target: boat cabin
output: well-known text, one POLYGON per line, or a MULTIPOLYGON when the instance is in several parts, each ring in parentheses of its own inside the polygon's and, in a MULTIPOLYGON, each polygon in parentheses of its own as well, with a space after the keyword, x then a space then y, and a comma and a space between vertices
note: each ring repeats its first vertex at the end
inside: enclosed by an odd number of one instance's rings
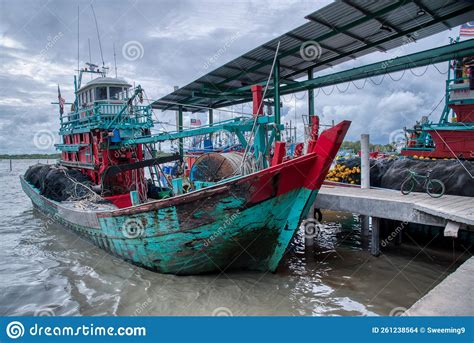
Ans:
POLYGON ((122 79, 109 77, 100 77, 90 81, 84 86, 77 91, 79 108, 82 108, 91 106, 98 102, 101 103, 122 104, 129 96, 129 90, 131 85, 122 79))

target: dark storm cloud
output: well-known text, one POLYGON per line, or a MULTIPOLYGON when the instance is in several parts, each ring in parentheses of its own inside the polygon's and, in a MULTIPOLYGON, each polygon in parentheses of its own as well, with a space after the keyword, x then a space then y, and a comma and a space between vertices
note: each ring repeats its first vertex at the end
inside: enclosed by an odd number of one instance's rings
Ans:
MULTIPOLYGON (((113 45, 115 47, 119 76, 143 86, 149 98, 155 99, 170 92, 174 85, 182 86, 259 45, 305 22, 305 15, 325 5, 328 1, 197 1, 106 1, 93 1, 101 36, 104 60, 113 76, 113 45), (128 55, 126 47, 138 47, 137 55, 128 55)), ((101 60, 93 15, 88 1, 26 1, 0 0, 0 95, 0 153, 15 152, 41 152, 34 143, 35 131, 52 130, 57 141, 58 118, 57 105, 49 104, 57 99, 57 84, 60 84, 63 97, 72 102, 73 77, 77 64, 77 6, 80 11, 80 33, 79 46, 81 66, 89 59, 89 40, 91 44, 92 62, 101 65, 101 60)), ((336 91, 329 97, 320 92, 316 100, 316 109, 325 122, 349 118, 354 121, 348 137, 355 140, 363 132, 369 132, 375 141, 385 142, 393 131, 413 122, 431 109, 441 96, 444 77, 431 68, 423 78, 406 75, 402 82, 384 81, 383 86, 375 86, 369 83, 363 91, 351 87, 342 95, 336 91)), ((284 120, 295 119, 301 125, 301 115, 307 113, 306 99, 296 100, 296 113, 294 100, 287 96, 282 113, 284 120)), ((409 46, 399 53, 408 53, 447 43, 447 32, 409 46)), ((384 55, 379 52, 327 71, 332 72, 391 57, 390 53, 384 55)), ((160 120, 174 124, 174 112, 156 112, 160 120)), ((230 116, 227 112, 216 111, 215 117, 224 119, 230 116)), ((235 111, 250 111, 249 106, 234 106, 235 111)), ((205 121, 205 115, 195 114, 205 121)), ((51 146, 47 152, 55 150, 51 146)))

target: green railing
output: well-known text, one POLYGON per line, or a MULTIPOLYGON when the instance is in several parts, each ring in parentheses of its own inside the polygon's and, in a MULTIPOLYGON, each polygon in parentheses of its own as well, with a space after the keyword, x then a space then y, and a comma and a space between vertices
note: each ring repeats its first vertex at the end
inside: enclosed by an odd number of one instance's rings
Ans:
POLYGON ((95 103, 94 106, 85 107, 73 112, 61 115, 60 119, 61 127, 60 132, 65 132, 74 129, 89 129, 100 128, 107 129, 111 124, 111 128, 148 128, 152 126, 151 110, 151 106, 136 106, 126 107, 122 104, 100 103, 95 103))

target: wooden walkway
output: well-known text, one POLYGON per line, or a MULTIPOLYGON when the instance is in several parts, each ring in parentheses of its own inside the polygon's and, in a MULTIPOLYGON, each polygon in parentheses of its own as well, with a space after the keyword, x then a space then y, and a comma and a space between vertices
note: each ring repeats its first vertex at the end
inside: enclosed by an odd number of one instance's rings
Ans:
POLYGON ((433 198, 425 193, 412 193, 408 195, 403 195, 398 191, 375 189, 364 189, 353 187, 344 187, 324 185, 321 189, 315 203, 316 208, 356 213, 373 217, 446 227, 445 236, 447 230, 455 230, 457 235, 459 228, 474 230, 474 198, 468 197, 445 195, 439 198, 433 198))

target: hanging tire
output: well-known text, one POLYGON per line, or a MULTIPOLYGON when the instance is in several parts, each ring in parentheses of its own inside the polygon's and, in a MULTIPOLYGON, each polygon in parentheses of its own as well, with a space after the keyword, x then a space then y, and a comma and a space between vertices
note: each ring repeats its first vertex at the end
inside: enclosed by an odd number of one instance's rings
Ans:
POLYGON ((314 208, 313 217, 315 219, 319 222, 321 222, 323 218, 323 216, 321 210, 318 208, 314 208))
POLYGON ((429 180, 426 186, 426 191, 430 196, 434 198, 438 198, 442 196, 444 194, 445 190, 445 186, 442 181, 435 179, 429 180))
POLYGON ((412 178, 408 178, 402 183, 401 188, 401 192, 403 195, 407 195, 413 191, 415 187, 415 182, 412 178))

